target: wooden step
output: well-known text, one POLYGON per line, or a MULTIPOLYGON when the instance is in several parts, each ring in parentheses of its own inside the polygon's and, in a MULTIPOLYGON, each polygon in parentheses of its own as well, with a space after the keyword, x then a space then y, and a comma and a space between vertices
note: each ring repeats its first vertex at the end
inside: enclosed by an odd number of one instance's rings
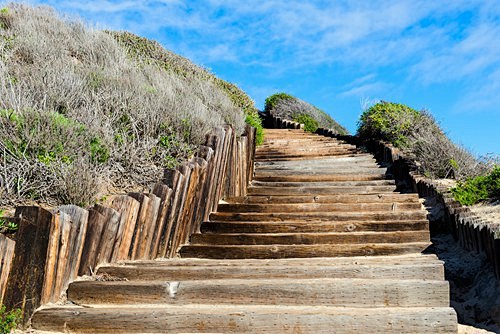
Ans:
POLYGON ((248 195, 278 195, 282 196, 291 195, 325 195, 348 194, 370 194, 393 193, 397 187, 393 186, 363 186, 355 187, 357 186, 350 187, 334 186, 326 187, 318 186, 314 187, 310 186, 298 187, 261 187, 263 186, 256 187, 250 186, 248 189, 248 195))
POLYGON ((309 156, 299 155, 293 156, 289 156, 263 157, 254 159, 257 162, 273 162, 294 161, 301 161, 315 159, 313 160, 327 159, 331 159, 332 157, 341 158, 351 158, 360 156, 362 154, 356 153, 343 152, 345 153, 338 153, 334 155, 329 153, 313 155, 309 156))
POLYGON ((296 203, 372 203, 420 203, 419 198, 417 194, 410 194, 386 193, 384 194, 375 194, 353 195, 346 194, 336 195, 306 195, 284 196, 260 196, 256 195, 252 196, 227 198, 226 202, 230 203, 253 204, 278 204, 285 203, 289 204, 296 203))
POLYGON ((179 253, 181 257, 209 258, 224 259, 238 259, 253 258, 257 259, 272 258, 295 258, 318 257, 335 257, 358 256, 391 255, 396 255, 414 253, 419 253, 429 247, 431 243, 427 242, 419 242, 415 243, 399 243, 393 244, 389 243, 373 244, 346 244, 336 245, 326 244, 304 245, 186 245, 181 248, 179 253))
POLYGON ((142 307, 108 307, 104 308, 60 307, 44 309, 36 313, 32 320, 32 327, 37 330, 86 333, 239 333, 328 333, 345 334, 360 333, 383 334, 457 334, 457 321, 455 311, 450 307, 428 308, 424 307, 418 308, 353 308, 318 306, 291 306, 275 305, 271 306, 253 305, 210 305, 146 305, 142 307))
POLYGON ((331 278, 309 279, 244 279, 204 280, 175 282, 159 281, 110 281, 106 282, 88 281, 80 281, 71 283, 68 289, 68 300, 80 305, 113 304, 190 304, 194 303, 271 305, 317 305, 351 307, 447 307, 449 303, 449 290, 447 281, 423 280, 376 279, 358 279, 354 278, 344 279, 331 278))
POLYGON ((355 167, 357 163, 358 164, 366 164, 370 163, 377 166, 377 162, 374 158, 373 155, 360 153, 350 156, 342 157, 334 156, 336 157, 322 157, 314 159, 310 159, 301 161, 274 161, 256 162, 255 165, 258 166, 291 166, 295 167, 318 166, 320 167, 331 166, 334 168, 337 166, 347 166, 353 163, 355 167))
POLYGON ((357 212, 308 212, 304 213, 298 212, 284 212, 270 213, 266 212, 262 213, 254 212, 231 213, 227 212, 218 212, 210 214, 210 221, 267 221, 265 222, 277 221, 281 222, 288 221, 327 221, 331 222, 342 221, 379 221, 388 220, 392 221, 397 220, 419 220, 426 219, 427 213, 425 210, 409 210, 405 211, 395 211, 385 212, 381 211, 357 212))
POLYGON ((428 261, 424 263, 402 263, 396 264, 380 262, 371 262, 367 264, 350 263, 331 264, 325 261, 321 263, 311 263, 288 265, 268 263, 250 265, 246 264, 235 264, 207 265, 194 262, 192 266, 162 265, 154 262, 147 266, 134 263, 126 265, 102 265, 96 273, 105 277, 115 277, 138 281, 152 281, 156 280, 175 281, 221 279, 232 279, 283 278, 293 278, 297 279, 316 278, 350 278, 407 279, 442 280, 444 273, 444 265, 438 261, 428 261))
POLYGON ((306 151, 304 152, 312 151, 318 149, 335 148, 339 148, 356 149, 356 146, 335 141, 325 140, 327 141, 309 140, 305 141, 301 140, 294 143, 306 144, 304 145, 290 145, 290 142, 282 142, 282 145, 276 142, 270 143, 266 143, 256 148, 256 152, 261 153, 289 152, 297 152, 306 151))
POLYGON ((284 245, 288 244, 299 245, 326 244, 351 244, 374 243, 400 243, 423 242, 430 242, 429 231, 422 231, 372 232, 350 232, 338 233, 334 232, 324 233, 310 233, 214 233, 193 234, 190 239, 191 245, 271 245, 280 244, 284 245))
MULTIPOLYGON (((381 172, 377 173, 373 172, 365 173, 345 173, 341 174, 325 173, 319 173, 315 172, 311 173, 304 172, 300 173, 275 173, 273 176, 268 173, 262 173, 256 172, 253 181, 270 182, 321 182, 344 181, 378 181, 376 180, 391 181, 386 179, 385 173, 381 172)), ((387 182, 384 184, 391 184, 395 181, 387 182)))
POLYGON ((332 221, 320 222, 314 221, 310 222, 290 221, 281 221, 266 222, 262 221, 248 222, 243 221, 239 222, 231 222, 216 221, 204 222, 201 226, 201 233, 288 233, 292 232, 299 233, 315 232, 319 233, 326 232, 339 232, 372 231, 386 232, 395 231, 418 231, 422 230, 428 233, 429 225, 428 220, 412 220, 402 221, 398 220, 374 221, 332 221))
POLYGON ((332 149, 328 150, 320 150, 313 152, 300 152, 290 153, 258 154, 257 152, 255 157, 256 161, 282 160, 297 159, 306 159, 311 157, 332 156, 338 156, 351 155, 357 152, 353 149, 339 149, 335 150, 332 149))
MULTIPOLYGON (((343 181, 270 181, 272 182, 267 181, 253 180, 250 186, 253 187, 294 187, 296 188, 305 187, 374 187, 390 186, 395 189, 395 180, 376 179, 378 180, 360 180, 362 181, 348 179, 343 181)), ((384 178, 384 173, 372 173, 380 178, 384 178)), ((356 177, 356 175, 343 174, 349 176, 356 177)))
POLYGON ((218 205, 218 212, 231 212, 235 213, 239 212, 243 212, 247 213, 252 212, 263 213, 271 212, 275 213, 280 212, 301 212, 305 213, 314 212, 335 212, 339 211, 343 212, 364 211, 391 211, 418 210, 422 209, 421 203, 337 203, 318 203, 272 204, 223 204, 218 205))

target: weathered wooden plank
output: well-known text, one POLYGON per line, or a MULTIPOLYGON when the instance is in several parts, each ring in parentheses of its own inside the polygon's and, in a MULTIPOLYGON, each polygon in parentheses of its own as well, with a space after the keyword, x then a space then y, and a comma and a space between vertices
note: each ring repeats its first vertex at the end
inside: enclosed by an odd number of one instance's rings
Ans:
POLYGON ((236 265, 205 265, 194 262, 191 266, 163 265, 152 263, 148 266, 132 264, 126 265, 109 265, 100 267, 98 273, 132 280, 155 281, 175 281, 225 279, 289 278, 301 279, 308 278, 349 278, 408 279, 442 280, 444 273, 444 267, 442 263, 430 260, 429 263, 409 263, 397 264, 378 262, 366 264, 353 263, 347 264, 329 264, 327 260, 316 264, 287 265, 270 263, 261 266, 240 264, 236 265))
POLYGON ((360 211, 364 212, 371 211, 382 211, 399 212, 407 210, 420 210, 422 207, 420 203, 415 202, 413 203, 330 203, 308 203, 286 204, 220 204, 218 211, 232 213, 244 212, 248 213, 253 212, 261 213, 274 212, 274 213, 281 212, 299 212, 303 213, 316 212, 353 212, 360 211))
POLYGON ((80 275, 90 275, 92 270, 96 267, 96 262, 98 249, 100 242, 102 234, 103 229, 106 223, 105 216, 100 213, 94 209, 89 209, 88 226, 88 230, 86 236, 84 240, 80 264, 79 266, 78 273, 80 275))
POLYGON ((327 265, 331 266, 352 265, 365 265, 388 264, 396 265, 407 264, 416 264, 439 263, 443 265, 443 261, 439 260, 435 254, 409 253, 410 254, 394 255, 334 257, 293 258, 251 259, 221 259, 189 258, 159 259, 153 261, 149 260, 129 261, 120 262, 120 265, 149 266, 207 266, 226 267, 249 266, 261 267, 270 266, 279 266, 298 267, 310 265, 320 266, 327 265))
POLYGON ((214 190, 215 174, 217 166, 215 164, 215 158, 214 152, 212 148, 207 146, 202 146, 198 152, 197 156, 201 158, 207 162, 204 181, 203 185, 203 189, 201 197, 201 203, 200 210, 199 214, 202 222, 208 219, 209 215, 212 211, 214 199, 213 197, 214 190))
POLYGON ((140 206, 140 202, 129 196, 123 195, 114 197, 109 201, 109 206, 117 211, 121 214, 118 229, 115 240, 113 252, 111 257, 111 261, 123 260, 128 258, 133 236, 134 233, 140 206))
POLYGON ((47 253, 49 246, 49 239, 51 227, 53 223, 53 216, 50 212, 39 207, 17 207, 15 215, 19 220, 19 226, 16 236, 15 255, 13 260, 6 291, 3 302, 7 309, 20 308, 23 314, 23 325, 27 324, 35 309, 41 305, 43 284, 45 279, 45 270, 47 259, 47 253))
POLYGON ((49 302, 56 302, 60 298, 68 265, 70 255, 69 253, 71 248, 69 239, 72 225, 70 216, 58 210, 54 213, 54 217, 58 222, 57 224, 53 224, 54 229, 51 232, 49 247, 48 258, 45 269, 46 273, 44 285, 44 293, 42 296, 42 304, 49 302), (58 243, 56 247, 51 246, 52 243, 58 243))
POLYGON ((183 177, 175 194, 178 200, 178 203, 175 215, 175 219, 169 222, 171 226, 170 231, 170 240, 168 250, 165 257, 174 257, 177 252, 177 249, 180 243, 179 241, 181 236, 180 236, 179 232, 181 228, 179 222, 183 220, 184 216, 182 215, 184 214, 185 202, 188 191, 191 175, 193 168, 193 164, 185 163, 180 167, 183 177))
POLYGON ((183 185, 185 181, 184 176, 178 169, 166 169, 164 181, 166 185, 172 189, 169 207, 165 224, 165 228, 162 234, 160 242, 160 248, 157 256, 164 257, 168 256, 169 250, 171 246, 172 240, 172 229, 177 219, 179 212, 179 207, 181 203, 182 197, 181 199, 182 194, 181 193, 183 189, 183 185))
POLYGON ((189 235, 193 233, 199 233, 201 224, 205 219, 204 215, 206 208, 208 204, 207 199, 204 195, 205 193, 205 186, 208 181, 209 172, 208 168, 209 164, 205 159, 197 157, 198 158, 194 158, 195 163, 200 167, 199 180, 195 186, 195 190, 193 208, 191 215, 191 227, 189 235))
POLYGON ((277 221, 269 222, 262 221, 250 222, 219 222, 215 221, 202 223, 201 232, 214 233, 261 233, 314 232, 343 232, 366 231, 416 231, 423 230, 428 231, 429 225, 428 220, 409 220, 405 221, 395 220, 373 221, 359 221, 354 220, 348 221, 303 222, 289 221, 281 222, 277 221))
POLYGON ((15 245, 15 241, 0 233, 0 303, 3 304, 3 300, 7 286, 8 281, 14 255, 15 245))
POLYGON ((107 282, 79 281, 71 283, 68 290, 68 298, 79 304, 184 304, 189 303, 210 304, 293 305, 317 305, 351 307, 449 307, 449 287, 447 282, 430 280, 366 279, 350 278, 346 279, 334 278, 320 278, 318 279, 234 279, 185 281, 172 283, 163 281, 111 281, 107 282), (165 293, 176 283, 175 293, 165 293))
POLYGON ((212 221, 293 221, 366 221, 389 220, 417 220, 426 219, 427 212, 424 210, 409 210, 405 211, 394 211, 386 212, 382 211, 356 212, 313 212, 299 213, 295 212, 283 213, 285 212, 270 213, 266 212, 262 213, 252 212, 232 213, 218 212, 211 214, 210 219, 212 221))
POLYGON ((98 265, 101 263, 108 263, 112 261, 112 255, 114 251, 118 232, 121 219, 122 219, 122 214, 116 210, 100 205, 96 205, 92 208, 97 211, 104 216, 104 224, 102 230, 101 238, 99 239, 99 243, 97 248, 97 252, 95 260, 95 264, 98 265))
POLYGON ((55 281, 59 251, 60 239, 62 230, 62 226, 69 218, 68 216, 59 212, 53 212, 51 227, 48 238, 49 242, 46 257, 47 255, 44 271, 45 272, 40 303, 44 304, 50 301, 53 293, 55 281))
POLYGON ((129 195, 133 197, 141 203, 140 211, 138 217, 135 235, 135 239, 133 241, 131 249, 132 251, 131 258, 136 259, 149 259, 151 255, 150 253, 151 245, 153 241, 154 234, 156 233, 156 226, 161 199, 153 194, 130 193, 129 195))
POLYGON ((69 256, 66 267, 64 270, 65 274, 62 281, 63 283, 59 291, 65 291, 69 282, 75 280, 78 275, 78 271, 80 267, 81 259, 83 251, 84 243, 86 239, 89 215, 89 211, 74 205, 63 205, 58 209, 71 217, 71 228, 69 238, 69 243, 68 252, 69 256))
MULTIPOLYGON (((267 173, 256 172, 253 183, 255 185, 260 184, 255 181, 266 182, 322 182, 345 181, 370 181, 385 180, 386 178, 383 172, 379 172, 378 169, 373 169, 376 173, 369 170, 365 173, 348 173, 336 174, 319 171, 312 172, 306 171, 295 172, 287 171, 287 173, 275 173, 272 175, 267 175, 267 173)), ((266 185, 261 183, 260 185, 266 185)))
POLYGON ((190 161, 189 167, 190 169, 190 174, 185 193, 184 203, 180 217, 179 222, 176 226, 176 238, 172 248, 173 253, 170 255, 173 257, 179 247, 187 242, 190 234, 194 228, 194 213, 197 205, 196 200, 197 193, 200 188, 199 186, 201 167, 196 161, 196 157, 190 161))
POLYGON ((286 244, 306 244, 310 245, 315 244, 353 244, 376 243, 397 243, 420 242, 430 242, 430 236, 428 231, 424 230, 418 231, 373 232, 352 232, 334 233, 336 232, 320 233, 316 232, 312 233, 255 233, 217 233, 193 234, 191 237, 191 245, 263 245, 286 244))
POLYGON ((330 186, 320 187, 322 186, 311 187, 307 186, 303 187, 256 187, 250 186, 248 189, 248 194, 253 195, 270 196, 275 195, 283 196, 300 195, 325 195, 348 194, 369 194, 392 193, 395 191, 395 186, 370 186, 354 187, 330 186))
POLYGON ((33 328, 39 330, 49 330, 63 332, 69 328, 76 332, 109 333, 128 333, 132 332, 151 333, 183 333, 196 331, 201 332, 248 333, 252 332, 267 333, 332 333, 343 334, 362 333, 385 334, 417 334, 440 333, 457 334, 457 324, 456 315, 452 308, 347 308, 316 306, 264 306, 230 305, 162 306, 156 305, 139 309, 135 308, 64 308, 44 309, 37 313, 33 320, 33 328))
POLYGON ((223 259, 233 259, 254 258, 258 259, 267 258, 288 258, 295 257, 299 258, 312 257, 364 256, 385 255, 396 255, 414 253, 419 253, 426 249, 430 244, 429 242, 420 242, 416 243, 378 244, 353 244, 331 245, 327 244, 305 245, 204 245, 186 245, 179 251, 182 257, 212 258, 223 259))
POLYGON ((166 185, 158 183, 154 185, 152 192, 155 195, 160 198, 160 207, 156 225, 157 225, 156 231, 154 234, 153 239, 151 245, 151 258, 155 258, 160 255, 160 245, 165 242, 165 237, 169 211, 171 204, 172 189, 166 185))
POLYGON ((307 195, 285 196, 250 196, 231 198, 226 199, 227 202, 236 204, 240 203, 245 204, 275 204, 312 203, 390 203, 420 203, 419 199, 417 194, 383 193, 385 194, 375 194, 353 195, 346 194, 336 195, 307 195))

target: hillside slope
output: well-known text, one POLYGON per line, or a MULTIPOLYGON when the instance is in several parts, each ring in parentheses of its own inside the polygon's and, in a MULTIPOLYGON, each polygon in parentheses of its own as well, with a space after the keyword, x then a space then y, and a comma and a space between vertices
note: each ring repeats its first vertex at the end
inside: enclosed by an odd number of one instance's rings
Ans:
POLYGON ((70 203, 85 205, 93 203, 105 194, 144 187, 160 178, 165 167, 172 167, 189 156, 213 128, 225 124, 232 124, 239 134, 244 130, 245 118, 255 124, 258 117, 252 100, 237 87, 220 79, 186 59, 164 49, 158 43, 124 32, 108 32, 92 29, 81 23, 62 18, 49 7, 33 7, 17 4, 10 4, 0 11, 0 162, 0 207, 31 201, 53 204, 70 203))
POLYGON ((347 134, 347 130, 326 113, 318 108, 304 101, 286 93, 278 93, 268 97, 265 102, 265 113, 275 116, 305 124, 305 130, 313 132, 319 127, 335 130, 338 133, 343 135, 347 134))

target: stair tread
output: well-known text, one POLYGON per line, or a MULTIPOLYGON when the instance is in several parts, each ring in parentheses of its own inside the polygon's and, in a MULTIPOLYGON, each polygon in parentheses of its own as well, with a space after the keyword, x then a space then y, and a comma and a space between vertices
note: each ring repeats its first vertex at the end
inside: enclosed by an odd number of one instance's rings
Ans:
POLYGON ((457 323, 455 313, 451 307, 429 308, 398 308, 394 307, 374 308, 352 308, 325 306, 237 305, 207 305, 202 304, 177 306, 173 305, 145 305, 140 306, 134 305, 96 307, 89 308, 77 307, 65 307, 45 308, 36 313, 32 320, 32 328, 39 330, 54 330, 67 333, 68 328, 78 332, 97 333, 159 333, 214 332, 235 333, 249 332, 272 333, 295 333, 299 330, 304 333, 330 333, 334 327, 337 333, 396 333, 400 334, 437 333, 457 333, 457 323))

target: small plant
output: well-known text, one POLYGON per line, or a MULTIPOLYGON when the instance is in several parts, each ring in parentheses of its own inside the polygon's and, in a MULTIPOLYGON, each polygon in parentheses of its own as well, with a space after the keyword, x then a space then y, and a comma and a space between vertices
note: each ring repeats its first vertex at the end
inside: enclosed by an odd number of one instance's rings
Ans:
POLYGON ((482 175, 471 178, 459 183, 456 187, 452 188, 452 192, 456 200, 463 205, 473 205, 481 201, 495 199, 500 199, 500 166, 496 166, 489 175, 482 175))
POLYGON ((10 334, 13 329, 17 328, 17 326, 20 322, 22 318, 22 313, 21 309, 14 309, 8 312, 7 313, 5 305, 1 305, 0 308, 0 334, 10 334))
POLYGON ((0 233, 12 233, 16 232, 18 228, 18 224, 17 224, 13 222, 9 222, 3 217, 4 215, 4 210, 0 210, 0 233))

